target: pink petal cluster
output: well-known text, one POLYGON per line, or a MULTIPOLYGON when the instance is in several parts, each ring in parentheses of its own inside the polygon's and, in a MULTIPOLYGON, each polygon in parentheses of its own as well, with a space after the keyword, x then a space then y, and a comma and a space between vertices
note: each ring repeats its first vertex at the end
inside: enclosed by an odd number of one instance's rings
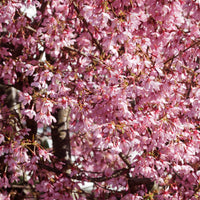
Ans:
POLYGON ((156 199, 200 199, 200 68, 200 33, 199 29, 200 13, 200 1, 178 0, 78 0, 74 1, 66 0, 56 0, 52 1, 42 0, 14 1, 8 0, 0 2, 0 88, 6 88, 0 92, 0 199, 14 199, 19 192, 18 188, 22 188, 24 195, 20 198, 60 199, 156 199), (70 134, 66 146, 71 155, 71 163, 59 159, 54 156, 54 148, 50 145, 44 146, 44 138, 47 138, 47 143, 52 140, 51 135, 57 123, 56 114, 58 110, 70 108, 68 127, 70 134), (15 99, 20 105, 17 111, 9 108, 8 90, 11 86, 19 92, 15 99), (92 187, 84 189, 79 186, 87 182, 92 183, 92 187), (25 9, 34 8, 35 12, 34 16, 28 15, 25 9), (153 182, 158 188, 150 187, 153 182), (31 134, 35 130, 35 135, 31 134))

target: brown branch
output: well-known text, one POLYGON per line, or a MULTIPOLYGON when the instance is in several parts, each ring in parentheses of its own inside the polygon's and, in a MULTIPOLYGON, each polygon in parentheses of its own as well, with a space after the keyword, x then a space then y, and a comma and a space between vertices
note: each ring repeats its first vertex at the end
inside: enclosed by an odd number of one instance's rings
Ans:
POLYGON ((103 53, 103 49, 100 44, 98 40, 94 38, 93 34, 91 32, 88 28, 90 24, 88 23, 84 17, 80 15, 80 11, 76 3, 74 1, 72 2, 75 9, 78 15, 78 18, 83 21, 83 22, 85 26, 86 28, 87 26, 87 30, 92 38, 93 44, 94 42, 96 46, 99 50, 101 55, 103 53))
MULTIPOLYGON (((37 135, 37 122, 33 119, 28 118, 30 117, 26 117, 26 125, 29 130, 30 128, 29 134, 24 137, 27 141, 31 141, 33 144, 34 142, 37 138, 36 139, 37 135)), ((32 144, 30 145, 29 146, 29 154, 33 154, 31 153, 35 151, 34 150, 35 146, 32 144)))
POLYGON ((119 155, 120 157, 123 161, 128 167, 130 170, 131 166, 131 165, 124 155, 120 152, 119 155))
POLYGON ((199 69, 198 68, 197 66, 192 73, 192 76, 190 82, 188 84, 186 83, 187 90, 186 93, 186 99, 188 99, 192 90, 192 86, 194 83, 195 72, 199 69))
POLYGON ((154 180, 153 182, 150 178, 146 178, 145 177, 141 178, 130 178, 128 181, 129 189, 132 194, 136 193, 141 185, 145 185, 148 191, 148 192, 152 189, 154 185, 154 180))
MULTIPOLYGON (((73 47, 69 46, 66 46, 61 49, 65 52, 66 52, 70 51, 78 53, 80 55, 85 56, 83 57, 88 57, 94 62, 96 62, 105 66, 107 66, 105 62, 101 60, 97 57, 93 55, 88 55, 85 53, 73 47)), ((36 29, 35 30, 32 26, 31 28, 29 25, 24 28, 26 28, 30 30, 31 30, 31 31, 36 33, 37 32, 36 29)))
POLYGON ((128 192, 125 190, 117 190, 111 189, 105 186, 100 185, 99 183, 95 183, 96 186, 101 188, 111 193, 111 194, 115 193, 113 194, 125 194, 128 192))
POLYGON ((111 8, 112 14, 113 12, 114 17, 118 18, 118 16, 114 10, 113 5, 112 7, 112 2, 108 1, 109 4, 111 8))
POLYGON ((111 179, 119 177, 121 175, 127 174, 129 171, 130 170, 126 168, 122 168, 114 171, 112 175, 108 177, 104 176, 96 177, 91 177, 84 174, 83 172, 76 175, 71 176, 71 175, 63 170, 58 169, 54 167, 47 165, 42 162, 39 162, 38 165, 39 167, 48 171, 50 171, 56 173, 58 175, 62 174, 68 178, 72 179, 73 180, 77 180, 93 182, 100 182, 107 181, 111 179))
POLYGON ((89 57, 93 62, 96 62, 105 66, 106 66, 108 65, 97 57, 93 55, 88 55, 81 51, 72 47, 66 46, 64 48, 63 46, 63 51, 72 51, 77 53, 85 57, 89 57))
POLYGON ((40 4, 41 2, 41 8, 40 6, 39 10, 43 15, 47 7, 48 3, 48 1, 43 0, 39 0, 40 4))
POLYGON ((28 26, 25 26, 25 28, 35 33, 37 32, 36 29, 32 28, 30 25, 26 25, 28 26))
MULTIPOLYGON (((80 174, 71 176, 70 174, 59 169, 53 168, 55 167, 48 166, 41 162, 37 164, 42 168, 49 171, 55 172, 57 175, 62 174, 68 178, 72 180, 85 181, 92 182, 96 184, 96 185, 100 185, 97 183, 107 181, 118 177, 122 175, 127 175, 130 169, 124 168, 118 170, 115 170, 111 176, 109 177, 104 176, 98 177, 90 177, 86 175, 85 174, 85 173, 80 174)), ((143 177, 141 178, 136 177, 132 178, 129 178, 128 181, 129 191, 133 194, 137 192, 141 185, 145 185, 148 191, 149 191, 153 188, 154 184, 154 181, 149 178, 143 177)), ((110 191, 109 188, 103 188, 105 189, 110 191)), ((114 190, 111 192, 119 192, 114 190)), ((125 191, 120 191, 123 192, 125 191)))
POLYGON ((193 43, 187 48, 182 51, 181 51, 176 55, 174 55, 165 61, 164 64, 165 65, 170 61, 177 57, 188 50, 199 44, 200 44, 200 40, 197 41, 193 43))

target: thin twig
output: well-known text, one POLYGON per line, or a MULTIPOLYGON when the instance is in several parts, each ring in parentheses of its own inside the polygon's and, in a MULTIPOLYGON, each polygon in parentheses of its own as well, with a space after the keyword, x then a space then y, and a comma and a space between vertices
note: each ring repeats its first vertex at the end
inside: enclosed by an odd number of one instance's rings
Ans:
MULTIPOLYGON (((72 2, 76 11, 78 15, 78 18, 83 21, 83 22, 85 26, 85 27, 89 27, 89 24, 84 17, 80 15, 80 11, 76 3, 74 1, 72 2)), ((92 38, 92 40, 95 44, 99 50, 100 52, 101 55, 103 53, 103 49, 100 44, 98 40, 95 38, 94 37, 90 30, 87 28, 87 30, 92 38)))
POLYGON ((131 164, 129 162, 121 152, 119 154, 120 157, 123 161, 128 167, 129 168, 131 168, 131 164))
POLYGON ((188 50, 197 45, 200 44, 200 40, 197 41, 192 44, 187 48, 182 51, 181 51, 176 55, 174 55, 168 59, 164 62, 165 65, 170 61, 177 57, 188 50))
POLYGON ((67 173, 62 170, 58 169, 57 168, 46 165, 44 163, 40 162, 39 161, 38 166, 48 171, 51 171, 57 174, 58 175, 62 174, 68 178, 76 180, 81 180, 81 181, 83 180, 93 182, 101 182, 106 181, 111 179, 116 178, 124 174, 127 174, 129 171, 130 170, 126 168, 122 168, 114 171, 112 175, 108 177, 104 176, 98 177, 90 177, 84 174, 75 175, 71 176, 71 175, 67 173))

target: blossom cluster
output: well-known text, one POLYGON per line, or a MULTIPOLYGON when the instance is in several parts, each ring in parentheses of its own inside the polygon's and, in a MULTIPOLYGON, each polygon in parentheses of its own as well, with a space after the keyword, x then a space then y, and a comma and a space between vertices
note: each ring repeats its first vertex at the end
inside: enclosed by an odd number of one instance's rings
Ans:
POLYGON ((104 199, 200 199, 200 181, 200 79, 200 32, 199 28, 200 14, 200 1, 178 0, 94 0, 57 0, 51 1, 45 0, 13 1, 9 0, 0 2, 0 84, 15 88, 19 91, 20 115, 13 111, 6 104, 6 96, 2 94, 0 98, 0 158, 2 165, 0 169, 0 199, 12 199, 14 194, 18 193, 18 187, 27 186, 28 195, 42 199, 85 199, 89 198, 104 199), (52 131, 57 121, 55 113, 60 109, 65 109, 70 107, 69 129, 70 139, 67 144, 73 159, 69 166, 61 160, 57 160, 51 147, 42 147, 42 137, 48 137, 50 141, 52 131), (91 192, 84 191, 79 184, 85 182, 93 182, 91 192), (22 11, 32 7, 37 11, 35 15, 31 17, 22 11), (144 180, 133 189, 130 180, 144 180), (34 128, 29 122, 37 125, 37 136, 30 136, 34 128), (148 181, 158 185, 158 189, 148 188, 148 181))

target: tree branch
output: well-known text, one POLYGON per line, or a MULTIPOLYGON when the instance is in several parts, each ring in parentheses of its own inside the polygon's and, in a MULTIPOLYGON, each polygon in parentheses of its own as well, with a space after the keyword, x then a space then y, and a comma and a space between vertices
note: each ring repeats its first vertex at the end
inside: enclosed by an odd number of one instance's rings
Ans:
POLYGON ((131 166, 131 165, 124 155, 120 152, 119 155, 120 157, 123 161, 128 167, 130 170, 131 166))
POLYGON ((39 162, 38 165, 40 167, 43 169, 56 173, 58 175, 63 174, 63 176, 65 176, 71 179, 83 181, 96 182, 101 182, 111 180, 111 179, 119 177, 120 175, 127 174, 129 171, 130 170, 126 168, 122 168, 114 171, 112 175, 108 177, 107 176, 93 177, 88 176, 81 172, 77 174, 72 176, 68 173, 62 170, 63 169, 58 169, 54 167, 47 165, 41 162, 39 162))
POLYGON ((193 43, 187 48, 182 51, 181 51, 176 55, 174 55, 165 61, 164 64, 165 65, 169 62, 183 53, 187 51, 197 45, 200 44, 200 40, 197 41, 193 43))
MULTIPOLYGON (((83 21, 83 22, 85 26, 85 27, 89 27, 89 24, 83 16, 80 16, 80 11, 77 5, 73 0, 72 2, 74 7, 78 15, 78 18, 83 21)), ((94 38, 94 37, 90 30, 87 28, 87 30, 92 38, 92 40, 95 44, 98 49, 99 49, 101 55, 103 53, 103 49, 100 44, 98 40, 94 38)))

